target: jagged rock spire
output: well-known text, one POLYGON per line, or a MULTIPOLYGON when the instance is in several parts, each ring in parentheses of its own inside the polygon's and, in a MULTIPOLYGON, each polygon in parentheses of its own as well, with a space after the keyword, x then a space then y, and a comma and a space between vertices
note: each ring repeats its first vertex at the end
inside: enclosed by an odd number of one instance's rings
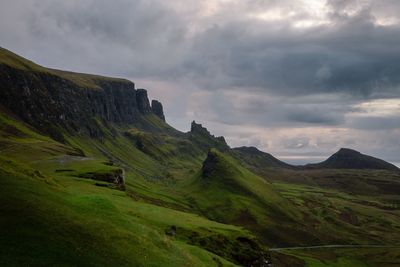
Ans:
POLYGON ((160 102, 156 100, 152 100, 151 104, 151 108, 154 114, 158 116, 160 118, 165 122, 165 118, 163 110, 163 106, 162 106, 161 102, 160 102))

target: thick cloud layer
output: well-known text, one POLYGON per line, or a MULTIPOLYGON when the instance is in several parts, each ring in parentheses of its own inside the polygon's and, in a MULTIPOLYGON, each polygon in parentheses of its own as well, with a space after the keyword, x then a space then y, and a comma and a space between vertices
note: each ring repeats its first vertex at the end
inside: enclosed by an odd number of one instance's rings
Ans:
POLYGON ((301 0, 207 0, 203 1, 123 0, 108 1, 104 0, 3 0, 0 4, 0 45, 23 55, 45 66, 130 78, 141 87, 148 87, 152 96, 159 98, 164 103, 168 122, 185 131, 192 119, 201 121, 217 134, 224 134, 232 145, 254 145, 291 161, 314 161, 331 153, 342 146, 352 147, 394 162, 400 162, 400 51, 400 3, 396 0, 301 0))

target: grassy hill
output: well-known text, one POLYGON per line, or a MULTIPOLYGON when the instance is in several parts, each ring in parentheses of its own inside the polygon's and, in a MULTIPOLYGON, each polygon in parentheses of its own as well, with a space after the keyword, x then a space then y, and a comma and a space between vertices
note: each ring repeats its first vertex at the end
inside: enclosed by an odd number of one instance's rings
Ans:
POLYGON ((315 164, 309 164, 304 167, 309 168, 315 168, 346 169, 377 169, 395 171, 400 172, 400 169, 394 165, 377 158, 370 156, 362 154, 360 152, 350 149, 346 148, 342 148, 337 152, 330 157, 325 161, 315 164))
MULTIPOLYGON (((152 168, 159 167, 153 160, 134 148, 125 152, 136 153, 135 164, 126 165, 126 189, 122 190, 106 182, 95 180, 82 174, 111 173, 122 166, 116 163, 111 164, 98 147, 91 150, 85 150, 86 157, 79 156, 75 150, 38 134, 24 124, 2 114, 1 119, 1 169, 0 174, 2 183, 1 192, 1 227, 4 234, 0 240, 1 249, 0 262, 8 266, 30 265, 35 266, 58 264, 78 266, 183 266, 188 264, 192 266, 232 265, 236 260, 228 250, 220 249, 214 252, 223 256, 223 258, 210 251, 207 245, 192 244, 191 235, 195 236, 198 243, 203 239, 211 242, 217 237, 228 244, 246 250, 247 243, 236 241, 239 237, 249 241, 255 238, 251 233, 239 227, 214 222, 189 212, 180 211, 180 208, 168 208, 168 203, 173 206, 174 200, 164 200, 160 196, 157 203, 144 201, 140 194, 152 199, 150 194, 145 194, 146 175, 152 175, 152 168), (176 228, 176 234, 172 236, 165 234, 172 227, 176 228), (136 190, 140 185, 143 190, 136 190), (147 173, 142 173, 141 168, 147 173)), ((81 138, 82 148, 100 145, 81 138)), ((120 148, 114 148, 109 152, 117 159, 120 148)), ((117 141, 121 147, 125 143, 117 141)), ((100 146, 106 148, 107 144, 100 146)))
POLYGON ((399 245, 400 211, 400 174, 393 170, 326 168, 295 168, 276 159, 272 155, 253 149, 231 149, 222 137, 215 137, 203 126, 194 122, 189 133, 178 132, 151 111, 147 98, 139 98, 133 83, 124 80, 46 69, 1 48, 0 53, 0 93, 13 101, 12 105, 2 98, 0 102, 0 225, 2 232, 0 239, 0 266, 221 266, 266 266, 272 259, 274 266, 345 266, 350 264, 364 266, 385 263, 399 264, 398 249, 389 247, 378 257, 374 256, 383 248, 322 249, 314 251, 267 250, 276 247, 356 244, 390 246, 399 245), (26 78, 15 81, 6 77, 26 78))

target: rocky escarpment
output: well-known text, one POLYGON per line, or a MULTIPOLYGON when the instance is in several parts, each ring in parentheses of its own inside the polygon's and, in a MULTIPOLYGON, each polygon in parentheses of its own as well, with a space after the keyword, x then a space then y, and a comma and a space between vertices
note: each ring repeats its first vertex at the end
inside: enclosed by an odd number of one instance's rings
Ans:
POLYGON ((161 119, 164 121, 165 121, 165 118, 162 104, 158 101, 156 100, 152 100, 151 105, 152 110, 154 114, 155 114, 161 119))
POLYGON ((60 141, 62 136, 57 129, 62 128, 68 132, 88 134, 92 137, 101 137, 103 133, 100 126, 108 125, 109 122, 114 123, 135 124, 145 115, 154 114, 165 120, 161 105, 158 101, 151 107, 145 89, 135 89, 135 84, 127 80, 108 78, 91 75, 63 72, 43 68, 39 70, 24 69, 4 64, 0 60, 0 104, 34 127, 60 141))
POLYGON ((147 114, 152 112, 152 111, 148 98, 147 94, 147 90, 143 89, 137 89, 136 93, 136 97, 137 107, 139 111, 143 114, 147 114))
POLYGON ((189 137, 193 142, 197 143, 201 147, 205 149, 208 149, 213 147, 218 149, 222 151, 226 151, 230 149, 226 142, 224 137, 222 136, 217 136, 217 137, 213 135, 204 127, 200 124, 199 124, 194 121, 192 121, 191 125, 191 129, 189 133, 189 137))

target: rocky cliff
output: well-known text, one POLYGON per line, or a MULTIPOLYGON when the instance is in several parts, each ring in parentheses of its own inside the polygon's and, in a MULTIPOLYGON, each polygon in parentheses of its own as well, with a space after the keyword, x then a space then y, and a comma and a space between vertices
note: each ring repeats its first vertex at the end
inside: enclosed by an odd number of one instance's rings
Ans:
POLYGON ((154 114, 155 114, 161 119, 164 121, 165 121, 165 118, 162 104, 158 101, 156 100, 152 100, 151 105, 152 110, 154 114))
POLYGON ((189 136, 192 141, 196 143, 201 147, 205 149, 213 148, 211 147, 217 148, 222 151, 226 151, 230 149, 226 142, 225 138, 222 136, 215 136, 210 133, 207 129, 201 125, 203 124, 199 124, 194 121, 192 121, 191 125, 191 129, 189 133, 189 136))
POLYGON ((13 58, 14 54, 10 53, 5 57, 6 50, 2 49, 0 57, 0 104, 28 123, 57 139, 61 138, 55 129, 60 127, 69 132, 82 133, 95 137, 102 135, 99 124, 116 123, 133 124, 139 121, 142 115, 154 114, 165 121, 161 103, 157 101, 151 106, 145 89, 135 89, 134 83, 121 79, 107 78, 99 76, 66 72, 55 70, 46 69, 37 65, 33 67, 26 68, 31 62, 25 62, 20 58, 13 58), (14 64, 10 64, 10 57, 12 59, 14 64))

